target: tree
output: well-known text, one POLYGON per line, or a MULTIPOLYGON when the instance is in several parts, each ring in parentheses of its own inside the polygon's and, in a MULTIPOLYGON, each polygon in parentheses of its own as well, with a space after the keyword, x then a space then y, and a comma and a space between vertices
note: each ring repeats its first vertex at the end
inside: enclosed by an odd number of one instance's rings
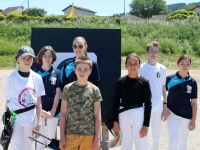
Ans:
POLYGON ((172 4, 168 5, 168 9, 172 12, 180 9, 185 9, 186 11, 187 7, 186 3, 175 3, 177 4, 172 4))
POLYGON ((153 16, 151 15, 158 15, 167 14, 167 6, 165 1, 163 0, 133 0, 131 4, 130 5, 130 9, 131 9, 130 13, 139 17, 144 18, 149 18, 153 16))
POLYGON ((181 19, 189 19, 187 18, 192 19, 198 19, 198 16, 195 12, 191 11, 187 11, 183 9, 179 9, 181 10, 177 10, 170 14, 167 18, 168 20, 181 19))
POLYGON ((195 2, 197 3, 189 3, 187 6, 187 10, 190 10, 194 8, 195 7, 200 5, 200 2, 195 2))
POLYGON ((45 16, 46 12, 44 9, 34 8, 30 8, 25 10, 21 13, 24 15, 37 17, 37 16, 41 17, 45 16))

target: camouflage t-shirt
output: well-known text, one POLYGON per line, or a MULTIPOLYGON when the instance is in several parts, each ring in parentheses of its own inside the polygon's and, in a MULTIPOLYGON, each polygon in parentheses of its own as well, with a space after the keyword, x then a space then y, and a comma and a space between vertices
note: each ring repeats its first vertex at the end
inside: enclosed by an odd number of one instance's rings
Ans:
POLYGON ((78 85, 75 81, 71 83, 66 85, 63 90, 62 95, 62 100, 66 100, 68 104, 68 111, 66 124, 65 133, 68 134, 88 135, 94 135, 95 132, 94 127, 94 103, 102 100, 102 98, 99 90, 96 86, 89 82, 88 83, 87 85, 83 86, 78 85))

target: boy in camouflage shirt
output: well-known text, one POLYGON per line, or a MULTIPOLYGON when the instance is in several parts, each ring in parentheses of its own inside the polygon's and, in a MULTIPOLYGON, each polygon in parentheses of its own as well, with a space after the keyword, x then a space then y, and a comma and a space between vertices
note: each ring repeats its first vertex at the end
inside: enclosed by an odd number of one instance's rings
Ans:
POLYGON ((60 136, 61 136, 59 144, 59 148, 62 150, 69 150, 73 149, 84 150, 100 150, 100 137, 101 115, 101 111, 100 102, 102 99, 99 89, 91 83, 87 81, 89 75, 90 75, 92 67, 92 61, 88 57, 84 56, 76 59, 74 69, 75 67, 75 73, 77 77, 77 81, 75 81, 69 84, 65 85, 62 95, 62 101, 60 117, 60 136))

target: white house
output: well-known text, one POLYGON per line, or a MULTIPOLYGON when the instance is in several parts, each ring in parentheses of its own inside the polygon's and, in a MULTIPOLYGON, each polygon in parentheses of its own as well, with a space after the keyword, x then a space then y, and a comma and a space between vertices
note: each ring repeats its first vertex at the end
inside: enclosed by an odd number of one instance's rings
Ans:
POLYGON ((197 13, 198 16, 200 16, 200 6, 197 6, 190 10, 191 11, 192 11, 196 13, 197 13))
MULTIPOLYGON (((76 6, 74 6, 74 16, 81 16, 79 15, 84 16, 95 16, 95 13, 97 13, 89 9, 76 6)), ((70 5, 61 11, 65 12, 64 13, 64 15, 68 15, 70 12, 72 8, 72 5, 70 5)))
POLYGON ((16 12, 22 12, 23 11, 23 7, 21 6, 17 6, 15 7, 9 7, 7 8, 3 11, 5 15, 6 15, 11 12, 15 11, 16 12))

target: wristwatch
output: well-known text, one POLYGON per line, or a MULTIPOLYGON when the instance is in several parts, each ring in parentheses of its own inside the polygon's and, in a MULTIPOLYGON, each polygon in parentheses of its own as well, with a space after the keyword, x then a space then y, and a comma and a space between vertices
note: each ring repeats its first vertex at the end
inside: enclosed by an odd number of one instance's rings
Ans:
POLYGON ((167 104, 167 102, 163 102, 163 104, 167 104))

